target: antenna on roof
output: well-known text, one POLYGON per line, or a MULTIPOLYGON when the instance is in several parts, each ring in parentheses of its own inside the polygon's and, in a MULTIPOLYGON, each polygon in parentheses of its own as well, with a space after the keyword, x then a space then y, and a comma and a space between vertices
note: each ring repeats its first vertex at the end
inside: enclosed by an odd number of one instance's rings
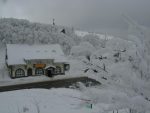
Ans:
POLYGON ((55 19, 53 17, 53 25, 55 25, 55 19))

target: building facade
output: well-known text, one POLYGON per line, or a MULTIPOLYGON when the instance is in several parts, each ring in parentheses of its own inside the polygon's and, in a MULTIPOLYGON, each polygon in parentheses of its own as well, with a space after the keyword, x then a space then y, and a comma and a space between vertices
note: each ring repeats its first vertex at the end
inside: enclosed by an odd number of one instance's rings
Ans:
POLYGON ((45 75, 51 77, 58 75, 64 75, 66 70, 67 72, 69 69, 69 65, 59 45, 35 45, 37 46, 24 45, 8 44, 6 47, 6 62, 11 79, 12 78, 24 77, 31 76, 40 76, 45 75), (16 52, 17 50, 18 54, 16 52))

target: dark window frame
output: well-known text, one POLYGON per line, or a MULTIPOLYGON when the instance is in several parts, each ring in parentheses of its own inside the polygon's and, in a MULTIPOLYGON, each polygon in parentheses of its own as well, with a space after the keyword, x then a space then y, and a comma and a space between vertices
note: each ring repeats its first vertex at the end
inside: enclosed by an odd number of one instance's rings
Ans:
POLYGON ((56 74, 60 74, 61 72, 61 67, 60 66, 56 66, 55 71, 56 74))
POLYGON ((69 71, 70 69, 70 64, 64 64, 64 71, 69 71))
POLYGON ((35 75, 44 75, 44 71, 43 68, 36 68, 35 71, 35 75))
POLYGON ((21 68, 20 68, 16 70, 15 73, 15 77, 24 77, 25 75, 25 71, 21 68))

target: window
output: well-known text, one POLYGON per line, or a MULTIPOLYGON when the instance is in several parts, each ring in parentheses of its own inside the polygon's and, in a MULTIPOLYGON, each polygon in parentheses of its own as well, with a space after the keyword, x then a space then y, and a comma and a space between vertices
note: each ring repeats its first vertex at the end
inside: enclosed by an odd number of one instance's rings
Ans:
POLYGON ((61 73, 61 68, 58 66, 56 66, 55 73, 57 74, 61 73))
POLYGON ((67 71, 70 69, 70 65, 68 64, 64 64, 64 68, 66 72, 67 71))
POLYGON ((44 74, 44 70, 42 68, 38 68, 35 70, 35 74, 38 75, 43 75, 44 74))
POLYGON ((21 77, 26 75, 25 74, 24 70, 20 68, 21 69, 17 69, 15 73, 16 78, 17 77, 21 77))

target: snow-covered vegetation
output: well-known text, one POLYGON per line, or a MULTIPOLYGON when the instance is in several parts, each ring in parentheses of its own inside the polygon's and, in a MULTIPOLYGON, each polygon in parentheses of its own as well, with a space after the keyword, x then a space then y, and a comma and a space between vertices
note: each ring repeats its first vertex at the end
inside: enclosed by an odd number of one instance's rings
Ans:
MULTIPOLYGON (((82 92, 93 100, 93 103, 99 104, 100 103, 107 103, 109 106, 109 108, 104 110, 104 112, 106 112, 125 108, 129 109, 128 113, 148 113, 150 110, 149 108, 150 104, 150 69, 150 64, 149 66, 150 59, 149 48, 150 42, 150 38, 148 34, 149 32, 144 28, 137 24, 130 24, 131 28, 129 30, 130 32, 126 38, 127 39, 114 38, 106 42, 105 47, 93 52, 87 57, 87 54, 84 59, 80 59, 85 65, 84 73, 88 73, 88 75, 96 75, 92 78, 95 78, 103 83, 104 87, 99 89, 97 88, 83 88, 82 92)), ((131 22, 134 23, 136 22, 131 22)))
POLYGON ((5 43, 11 43, 44 44, 53 44, 57 43, 61 45, 65 53, 69 57, 71 66, 69 74, 71 75, 77 73, 81 75, 83 74, 91 77, 97 80, 103 84, 95 88, 87 88, 80 83, 80 90, 82 94, 81 98, 87 98, 91 100, 90 103, 91 104, 98 106, 94 112, 102 112, 106 113, 116 111, 123 113, 119 110, 127 109, 126 113, 150 113, 150 51, 150 37, 148 30, 133 22, 130 23, 131 20, 127 18, 126 20, 130 25, 133 29, 129 29, 129 33, 125 39, 114 37, 107 35, 103 35, 92 33, 76 31, 72 28, 54 25, 48 25, 36 23, 32 23, 26 20, 8 19, 0 19, 0 38, 1 42, 0 45, 1 49, 0 53, 1 57, 0 62, 1 63, 0 67, 2 78, 7 74, 5 63, 5 43), (102 109, 102 104, 108 105, 102 109), (101 108, 98 111, 97 108, 101 108))

